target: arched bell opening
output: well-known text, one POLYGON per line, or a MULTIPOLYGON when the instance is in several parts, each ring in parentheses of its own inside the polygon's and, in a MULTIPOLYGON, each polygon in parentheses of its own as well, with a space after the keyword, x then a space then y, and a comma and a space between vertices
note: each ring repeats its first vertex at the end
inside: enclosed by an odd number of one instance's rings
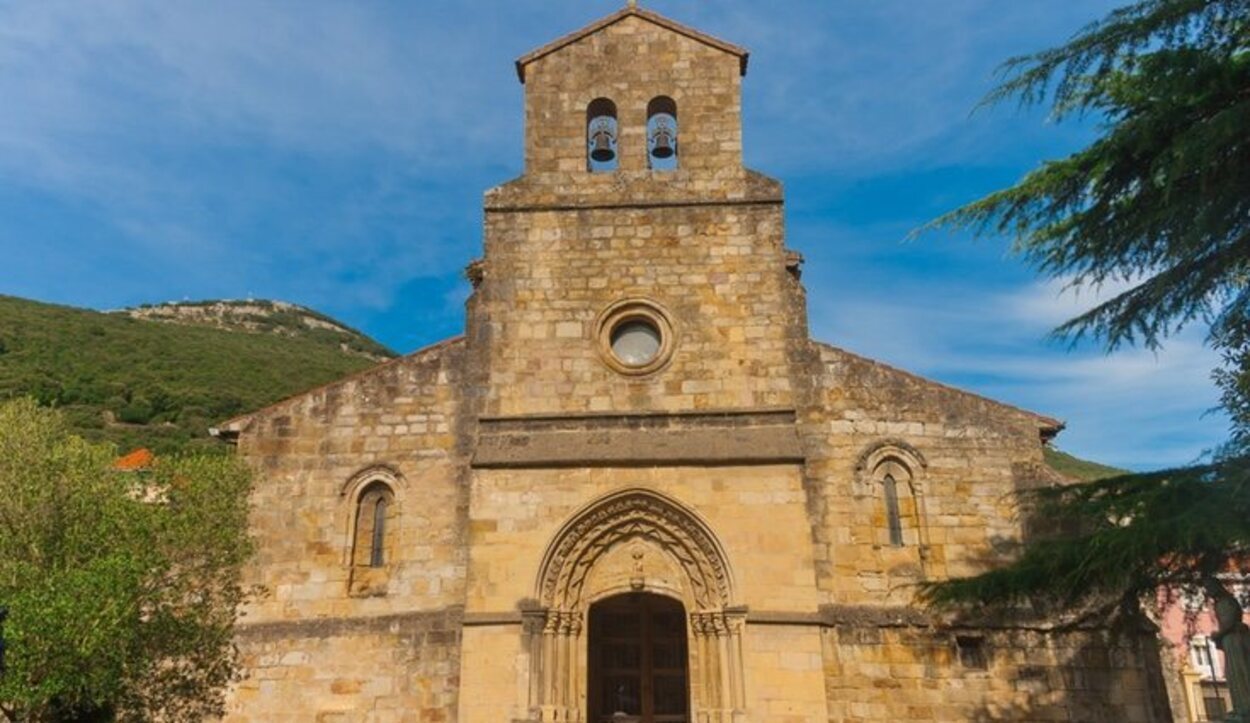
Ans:
POLYGON ((678 122, 676 101, 666 96, 659 96, 649 102, 647 112, 648 161, 651 170, 675 170, 678 166, 678 122))
POLYGON ((619 169, 619 154, 618 149, 619 129, 616 104, 608 98, 597 98, 588 105, 586 114, 587 142, 587 167, 590 172, 609 172, 619 169))
POLYGON ((640 723, 690 723, 690 683, 686 612, 680 601, 669 597, 648 593, 628 593, 610 597, 593 604, 589 609, 587 718, 589 723, 620 723, 625 720, 640 723))

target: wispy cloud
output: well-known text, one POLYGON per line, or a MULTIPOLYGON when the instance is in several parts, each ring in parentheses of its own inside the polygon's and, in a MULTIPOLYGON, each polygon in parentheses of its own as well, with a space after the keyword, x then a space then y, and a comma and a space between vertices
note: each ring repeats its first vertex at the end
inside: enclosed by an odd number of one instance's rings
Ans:
POLYGON ((1078 297, 1058 282, 1034 283, 1013 291, 978 291, 975 284, 954 284, 946 281, 909 291, 905 284, 880 297, 824 298, 814 312, 814 330, 854 350, 898 364, 946 382, 1064 419, 1070 428, 1059 439, 1060 446, 1087 457, 1139 470, 1194 461, 1227 429, 1223 416, 1209 413, 1218 400, 1209 376, 1219 357, 1202 343, 1202 329, 1194 329, 1170 340, 1160 352, 1128 347, 1109 354, 1088 344, 1072 348, 1046 339, 1053 326, 1096 303, 1097 295, 1078 297))
MULTIPOLYGON (((481 192, 521 171, 522 91, 510 69, 514 57, 621 5, 620 0, 540 0, 442 3, 227 0, 204 4, 148 0, 0 2, 0 291, 102 308, 185 297, 274 297, 318 306, 404 350, 458 330, 464 287, 458 271, 479 250, 481 192)), ((753 50, 744 98, 746 155, 750 163, 787 181, 791 245, 805 252, 814 329, 831 341, 935 377, 1070 419, 1065 439, 1074 450, 1124 465, 1182 461, 1219 436, 1218 421, 1199 417, 1214 398, 1205 378, 1213 359, 1194 337, 1180 337, 1157 357, 1131 349, 1107 357, 1089 348, 1070 354, 1043 341, 1046 331, 1075 307, 995 247, 951 241, 899 244, 909 229, 1026 171, 1043 158, 1067 152, 1089 134, 1088 127, 1056 128, 1005 111, 970 114, 1003 58, 1060 42, 1120 0, 1056 3, 1046 0, 876 0, 862 3, 809 0, 765 6, 746 0, 654 0, 654 8, 753 50)))

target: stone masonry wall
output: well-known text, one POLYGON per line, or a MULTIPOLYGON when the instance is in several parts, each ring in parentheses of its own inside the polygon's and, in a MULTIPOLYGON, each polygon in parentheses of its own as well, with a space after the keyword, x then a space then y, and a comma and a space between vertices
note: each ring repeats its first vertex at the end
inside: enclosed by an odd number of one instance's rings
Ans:
MULTIPOLYGON (((766 625, 746 627, 745 648, 746 699, 757 720, 814 723, 826 720, 818 628, 784 622, 809 619, 818 607, 806 527, 800 469, 796 464, 716 467, 524 469, 475 470, 470 529, 470 580, 465 617, 476 624, 465 633, 474 641, 463 666, 464 703, 462 722, 479 723, 526 718, 526 692, 530 689, 529 667, 514 662, 522 653, 523 636, 518 611, 537 602, 536 582, 544 555, 563 525, 585 506, 621 489, 642 488, 664 494, 703 519, 723 547, 734 578, 735 604, 776 622, 766 625)), ((665 552, 646 546, 647 554, 634 573, 626 549, 610 553, 589 572, 585 593, 590 598, 629 591, 631 573, 646 590, 680 596, 681 584, 665 552), (614 563, 625 572, 614 575, 614 563)), ((579 655, 585 655, 586 637, 578 639, 579 655)))
POLYGON ((239 639, 243 662, 250 675, 235 688, 225 721, 262 721, 272 723, 453 723, 457 717, 461 614, 458 609, 374 618, 344 618, 245 626, 239 639))
POLYGON ((814 383, 805 382, 809 406, 800 413, 800 428, 804 441, 819 578, 825 601, 832 604, 910 605, 916 582, 972 574, 1002 561, 1023 533, 1013 492, 1055 478, 1042 464, 1041 428, 1049 423, 1044 418, 944 386, 834 348, 815 346, 814 383), (884 490, 870 468, 877 455, 898 459, 910 470, 912 486, 898 479, 905 544, 899 548, 888 544, 884 490))
POLYGON ((830 719, 839 723, 960 721, 975 722, 1002 721, 1161 722, 1171 720, 1148 662, 1155 656, 1150 638, 1112 640, 1100 632, 1047 633, 1024 631, 954 630, 845 624, 827 628, 824 635, 830 719), (979 655, 966 650, 973 641, 981 641, 979 655), (962 656, 959 642, 966 643, 962 656))
POLYGON ((780 210, 773 206, 709 206, 696 208, 631 209, 498 213, 487 216, 486 278, 474 311, 474 323, 489 334, 488 366, 490 379, 485 416, 589 412, 648 412, 787 407, 792 404, 786 341, 789 333, 784 314, 786 289, 780 210), (597 316, 613 302, 640 297, 656 302, 672 315, 675 349, 670 365, 647 377, 628 377, 611 371, 595 344, 597 316))
POLYGON ((454 341, 381 366, 266 409, 238 422, 239 450, 257 469, 258 481, 252 499, 252 530, 258 553, 246 572, 246 583, 263 591, 247 609, 239 633, 248 675, 231 697, 232 721, 318 720, 336 710, 348 716, 323 720, 454 721, 458 664, 458 621, 465 585, 466 437, 461 428, 463 343, 454 341), (393 487, 394 501, 386 534, 386 561, 381 569, 353 570, 352 555, 356 495, 372 480, 381 480, 393 487), (370 584, 365 590, 348 586, 354 574, 368 574, 370 584))
POLYGON ((530 64, 526 70, 525 140, 527 176, 586 172, 587 106, 598 97, 610 98, 618 108, 620 167, 623 172, 646 170, 646 115, 648 103, 657 96, 669 96, 678 104, 679 152, 681 168, 712 173, 741 173, 741 67, 739 58, 635 16, 626 18, 596 33, 530 64))

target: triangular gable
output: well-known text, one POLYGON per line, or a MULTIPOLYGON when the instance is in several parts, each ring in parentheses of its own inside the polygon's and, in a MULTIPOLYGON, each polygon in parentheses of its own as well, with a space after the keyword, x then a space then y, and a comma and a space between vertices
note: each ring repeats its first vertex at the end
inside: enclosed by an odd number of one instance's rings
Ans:
POLYGON ((525 70, 529 64, 608 27, 629 17, 637 17, 732 55, 736 56, 740 59, 741 73, 746 74, 750 52, 739 46, 732 44, 669 19, 655 12, 630 6, 570 34, 566 35, 523 56, 516 61, 518 76, 522 83, 526 82, 525 70))

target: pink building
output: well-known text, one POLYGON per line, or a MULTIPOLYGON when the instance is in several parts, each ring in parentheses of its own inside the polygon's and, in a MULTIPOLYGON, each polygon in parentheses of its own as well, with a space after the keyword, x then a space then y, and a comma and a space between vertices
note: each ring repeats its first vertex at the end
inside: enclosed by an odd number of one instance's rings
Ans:
MULTIPOLYGON (((1172 680, 1167 681, 1174 700, 1174 710, 1183 705, 1187 717, 1177 719, 1196 723, 1200 721, 1223 721, 1232 704, 1225 680, 1223 653, 1218 650, 1211 636, 1218 628, 1210 602, 1200 607, 1188 604, 1183 596, 1166 608, 1161 620, 1161 635, 1172 648, 1173 657, 1165 662, 1165 667, 1174 671, 1172 680)), ((1235 586, 1234 591, 1244 601, 1248 591, 1247 585, 1235 586)), ((1245 622, 1250 625, 1250 614, 1246 614, 1245 622)))

